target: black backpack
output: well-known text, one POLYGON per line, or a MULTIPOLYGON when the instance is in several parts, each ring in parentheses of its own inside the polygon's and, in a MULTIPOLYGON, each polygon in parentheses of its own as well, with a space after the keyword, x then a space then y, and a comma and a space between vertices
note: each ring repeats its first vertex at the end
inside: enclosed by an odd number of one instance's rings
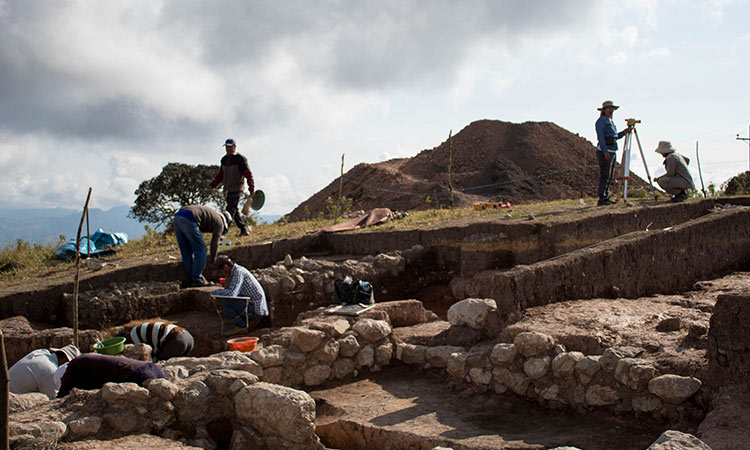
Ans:
POLYGON ((347 275, 344 280, 338 279, 334 282, 334 287, 333 300, 336 303, 351 304, 363 304, 368 305, 374 303, 374 291, 372 286, 369 282, 353 279, 347 275))

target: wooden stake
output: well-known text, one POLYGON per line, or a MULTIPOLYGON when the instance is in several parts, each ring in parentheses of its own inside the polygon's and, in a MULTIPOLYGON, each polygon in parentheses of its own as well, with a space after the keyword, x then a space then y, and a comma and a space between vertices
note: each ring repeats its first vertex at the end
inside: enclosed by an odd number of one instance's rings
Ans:
POLYGON ((7 361, 5 347, 4 336, 1 329, 0 331, 0 358, 2 366, 0 370, 0 409, 0 434, 0 448, 7 450, 9 449, 9 378, 7 361))
POLYGON ((340 177, 339 193, 338 200, 338 205, 335 220, 337 222, 341 214, 342 204, 343 178, 344 170, 344 160, 345 154, 342 154, 341 160, 340 177))
POLYGON ((449 159, 448 166, 448 185, 450 196, 449 205, 451 209, 454 207, 454 199, 453 195, 454 189, 452 183, 452 178, 451 174, 452 170, 452 130, 450 130, 448 140, 449 159))
MULTIPOLYGON (((76 245, 76 266, 74 282, 73 305, 73 320, 74 342, 75 347, 79 347, 78 331, 78 301, 79 283, 80 261, 80 242, 83 223, 88 214, 88 206, 92 191, 90 186, 77 232, 76 245)), ((90 243, 87 247, 87 254, 90 254, 90 243)))

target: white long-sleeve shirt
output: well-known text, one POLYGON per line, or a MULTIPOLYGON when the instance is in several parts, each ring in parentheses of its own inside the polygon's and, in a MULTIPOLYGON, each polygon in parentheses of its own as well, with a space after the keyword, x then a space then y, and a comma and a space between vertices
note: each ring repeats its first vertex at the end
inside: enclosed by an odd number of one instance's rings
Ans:
POLYGON ((33 392, 40 392, 46 394, 50 400, 55 399, 57 395, 57 388, 54 382, 53 376, 58 367, 58 359, 56 354, 47 349, 39 349, 31 352, 12 366, 9 370, 9 376, 10 380, 9 389, 11 393, 21 394, 33 392))

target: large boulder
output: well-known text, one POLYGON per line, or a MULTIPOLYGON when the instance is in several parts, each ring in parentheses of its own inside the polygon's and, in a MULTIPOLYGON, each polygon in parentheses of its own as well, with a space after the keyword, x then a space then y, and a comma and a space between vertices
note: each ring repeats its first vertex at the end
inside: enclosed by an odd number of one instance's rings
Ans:
POLYGON ((380 341, 392 332, 391 326, 386 321, 370 319, 361 319, 353 325, 353 330, 356 332, 367 341, 372 343, 380 341))
POLYGON ((516 348, 514 344, 504 343, 499 343, 494 346, 491 352, 490 356, 490 360, 494 365, 503 366, 511 364, 515 358, 517 354, 516 348))
POLYGON ((452 305, 449 309, 447 315, 448 320, 452 326, 467 326, 474 329, 484 329, 488 324, 492 315, 497 313, 497 306, 495 300, 491 299, 480 299, 470 298, 458 302, 452 305))
POLYGON ((514 344, 519 353, 528 358, 531 357, 547 353, 554 346, 555 342, 551 336, 537 332, 531 331, 529 332, 522 332, 517 335, 514 340, 514 344))
POLYGON ((291 343, 305 353, 309 352, 317 348, 326 337, 325 331, 315 330, 303 327, 298 327, 293 331, 292 336, 291 343))
POLYGON ((245 421, 262 435, 264 439, 279 438, 287 443, 285 448, 306 449, 324 449, 315 433, 315 403, 310 395, 302 391, 282 386, 260 382, 242 389, 235 397, 235 409, 238 418, 245 421))
POLYGON ((666 402, 674 404, 679 404, 691 397, 699 390, 702 385, 701 381, 694 377, 688 377, 671 374, 667 374, 651 379, 648 383, 648 388, 649 392, 657 396, 666 402))

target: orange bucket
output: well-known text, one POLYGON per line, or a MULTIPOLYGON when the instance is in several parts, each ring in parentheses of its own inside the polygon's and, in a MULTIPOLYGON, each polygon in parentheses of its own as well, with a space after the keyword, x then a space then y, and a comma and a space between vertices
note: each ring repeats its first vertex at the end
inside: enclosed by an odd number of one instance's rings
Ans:
POLYGON ((259 338, 255 337, 240 337, 236 338, 230 339, 226 341, 229 346, 230 350, 238 351, 243 352, 250 352, 255 350, 259 338))

